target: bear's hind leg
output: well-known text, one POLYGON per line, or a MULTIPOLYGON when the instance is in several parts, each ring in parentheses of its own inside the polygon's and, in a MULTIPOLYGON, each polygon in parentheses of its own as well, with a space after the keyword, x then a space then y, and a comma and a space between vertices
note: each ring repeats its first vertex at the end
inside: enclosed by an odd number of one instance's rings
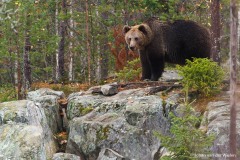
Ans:
POLYGON ((151 72, 152 72, 151 76, 151 80, 154 81, 159 81, 157 80, 161 77, 164 70, 164 58, 160 58, 160 59, 151 60, 151 72))

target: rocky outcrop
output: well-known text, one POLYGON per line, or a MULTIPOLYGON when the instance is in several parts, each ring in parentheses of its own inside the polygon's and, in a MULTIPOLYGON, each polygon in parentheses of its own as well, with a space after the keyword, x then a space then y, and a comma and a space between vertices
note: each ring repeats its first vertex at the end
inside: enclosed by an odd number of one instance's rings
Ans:
POLYGON ((30 92, 28 96, 29 100, 15 101, 10 102, 0 103, 0 157, 7 159, 15 160, 22 159, 31 159, 42 160, 52 158, 53 154, 57 152, 58 146, 54 138, 54 134, 56 134, 61 128, 61 121, 59 113, 59 106, 57 100, 63 96, 64 96, 63 92, 56 92, 52 90, 46 89, 41 89, 37 91, 30 92))
POLYGON ((158 152, 161 145, 160 141, 153 135, 153 130, 164 134, 168 133, 169 127, 170 125, 168 120, 164 115, 163 100, 155 95, 144 95, 147 93, 147 89, 133 89, 120 92, 116 95, 112 96, 94 95, 71 96, 67 109, 70 120, 69 131, 69 137, 66 152, 72 153, 77 155, 81 155, 86 159, 103 159, 97 156, 106 157, 106 152, 111 152, 116 159, 158 159, 158 152))
MULTIPOLYGON (((219 159, 223 160, 227 160, 232 156, 238 156, 229 154, 230 153, 229 144, 229 137, 230 131, 229 133, 230 119, 230 106, 228 97, 224 96, 220 99, 223 99, 223 101, 210 102, 207 107, 207 110, 204 115, 201 128, 206 128, 208 134, 212 134, 215 135, 216 139, 215 139, 213 147, 211 149, 212 152, 210 156, 213 160, 217 160, 219 159)), ((240 112, 238 112, 237 115, 237 140, 236 145, 237 143, 237 148, 240 148, 240 112)), ((240 107, 238 103, 238 108, 240 107)))
MULTIPOLYGON (((63 92, 46 89, 41 89, 28 93, 27 100, 0 103, 0 159, 27 159, 43 160, 47 159, 60 160, 66 159, 79 160, 121 160, 125 159, 148 160, 158 160, 162 155, 168 152, 161 146, 161 141, 154 136, 153 132, 159 132, 163 134, 169 134, 170 124, 169 112, 174 112, 176 115, 181 116, 181 107, 178 102, 182 97, 175 92, 168 93, 163 100, 159 93, 153 94, 165 87, 148 87, 147 85, 143 88, 123 90, 116 88, 116 84, 112 84, 101 86, 93 87, 86 91, 74 93, 68 96, 66 112, 63 119, 58 112, 61 108, 58 102, 65 97, 63 92), (67 128, 68 134, 66 153, 57 153, 59 150, 55 135, 64 128, 67 128)), ((205 129, 208 134, 215 134, 216 138, 211 149, 212 153, 206 156, 217 159, 221 156, 223 160, 228 158, 223 156, 230 156, 228 144, 229 134, 229 95, 223 94, 219 101, 210 102, 203 117, 201 129, 205 129)), ((238 136, 237 143, 240 149, 240 124, 237 122, 237 132, 238 136)), ((238 112, 238 122, 240 116, 238 112)))
MULTIPOLYGON (((108 97, 101 95, 80 94, 82 96, 70 96, 68 107, 68 116, 70 119, 69 134, 69 138, 67 146, 67 152, 73 153, 79 155, 83 155, 84 159, 130 159, 137 159, 141 160, 148 159, 159 159, 162 150, 160 141, 152 136, 153 131, 156 131, 167 134, 170 126, 168 118, 169 112, 172 111, 177 115, 181 116, 181 110, 178 102, 182 97, 177 94, 170 94, 164 101, 158 95, 146 95, 149 93, 150 87, 141 89, 132 89, 120 92, 114 96, 108 97)), ((205 128, 208 134, 214 134, 216 138, 211 149, 212 153, 208 155, 204 155, 216 160, 220 157, 223 159, 228 159, 231 154, 229 154, 229 122, 230 118, 229 109, 229 95, 223 92, 218 99, 218 101, 210 102, 204 115, 201 129, 205 128)), ((237 123, 237 140, 238 148, 240 148, 240 123, 237 123)), ((195 112, 193 114, 199 117, 199 113, 195 112)), ((238 112, 238 122, 240 116, 238 112)))

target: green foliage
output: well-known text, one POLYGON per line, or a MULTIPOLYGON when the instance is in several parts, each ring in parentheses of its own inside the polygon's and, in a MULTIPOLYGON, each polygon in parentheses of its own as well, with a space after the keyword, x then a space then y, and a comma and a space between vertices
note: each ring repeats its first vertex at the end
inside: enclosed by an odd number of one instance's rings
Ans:
POLYGON ((128 62, 126 66, 120 71, 117 73, 117 77, 119 81, 124 81, 124 82, 136 80, 139 76, 139 73, 140 75, 142 69, 141 68, 139 65, 140 63, 140 59, 138 58, 134 60, 128 62))
MULTIPOLYGON (((23 67, 23 56, 25 43, 26 33, 29 33, 31 49, 29 54, 33 81, 48 81, 55 78, 56 56, 60 39, 58 33, 60 25, 59 24, 61 20, 68 20, 67 33, 65 39, 65 66, 66 74, 68 70, 67 66, 70 61, 69 53, 73 53, 74 80, 81 81, 86 81, 88 78, 87 66, 86 25, 86 11, 85 5, 86 1, 81 1, 67 2, 67 14, 63 13, 60 0, 37 1, 19 0, 5 0, 0 2, 0 63, 1 73, 0 82, 1 84, 13 81, 16 70, 15 62, 17 59, 22 69, 23 67)), ((111 0, 89 0, 89 27, 90 37, 92 77, 97 77, 95 74, 98 68, 102 68, 108 70, 108 72, 115 72, 114 68, 115 62, 108 45, 115 41, 113 34, 113 28, 127 24, 132 25, 140 23, 150 17, 157 17, 163 21, 171 21, 177 19, 189 19, 194 20, 209 27, 209 11, 209 1, 205 0, 194 0, 190 1, 176 0, 161 1, 157 0, 133 0, 129 1, 111 0), (99 64, 107 64, 100 67, 99 64)), ((222 7, 221 11, 224 35, 228 35, 229 29, 228 25, 224 25, 227 21, 229 6, 229 0, 224 0, 220 2, 222 7)), ((223 36, 222 42, 227 46, 229 40, 228 36, 223 36)), ((125 43, 118 46, 119 50, 125 47, 125 43)), ((227 47, 221 48, 227 56, 227 47)))
POLYGON ((223 69, 215 62, 212 61, 206 58, 196 58, 192 61, 188 60, 187 61, 185 66, 177 66, 180 75, 183 76, 182 83, 186 92, 190 89, 194 89, 199 91, 203 96, 209 96, 219 91, 220 86, 222 81, 223 81, 224 75, 223 69))
POLYGON ((23 59, 22 59, 24 50, 26 35, 27 34, 29 35, 31 48, 30 53, 30 59, 32 70, 33 79, 44 80, 51 77, 52 72, 48 69, 44 71, 39 72, 38 70, 53 67, 51 63, 52 63, 54 59, 53 55, 55 54, 57 46, 58 38, 55 32, 54 20, 55 14, 54 9, 56 5, 56 0, 42 1, 37 1, 18 0, 14 1, 6 1, 0 2, 0 17, 0 68, 2 68, 7 72, 1 74, 0 83, 8 83, 13 77, 14 73, 16 70, 16 66, 13 65, 17 59, 23 69, 23 59), (18 59, 16 55, 19 55, 18 59))
POLYGON ((201 0, 201 1, 197 0, 193 0, 185 2, 186 1, 178 0, 170 0, 166 1, 152 0, 133 0, 129 2, 131 7, 130 11, 133 13, 137 11, 141 12, 146 17, 152 17, 154 16, 159 18, 160 20, 165 21, 169 21, 179 19, 190 19, 195 20, 199 22, 207 24, 208 23, 208 19, 204 18, 204 17, 208 16, 206 12, 207 9, 209 9, 209 1, 205 0, 201 0))
POLYGON ((16 100, 16 91, 14 87, 10 85, 3 85, 5 86, 0 86, 0 102, 4 102, 9 101, 16 100))
POLYGON ((200 118, 194 115, 192 110, 193 110, 190 105, 187 105, 187 107, 183 107, 183 111, 182 109, 183 114, 181 117, 176 116, 172 113, 170 113, 171 121, 171 126, 170 131, 172 136, 166 136, 161 134, 157 132, 154 132, 155 136, 157 136, 160 140, 162 144, 170 153, 170 155, 162 157, 161 160, 197 160, 196 154, 207 154, 209 153, 209 149, 208 149, 212 144, 215 138, 215 136, 211 135, 207 135, 196 127, 200 122, 200 118))

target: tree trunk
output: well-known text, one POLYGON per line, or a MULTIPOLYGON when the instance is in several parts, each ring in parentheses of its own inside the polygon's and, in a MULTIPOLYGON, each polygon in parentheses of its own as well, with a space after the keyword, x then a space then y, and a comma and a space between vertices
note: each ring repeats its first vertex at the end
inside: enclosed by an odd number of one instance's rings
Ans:
POLYGON ((22 76, 21 69, 20 60, 20 56, 19 49, 16 54, 17 54, 16 68, 17 70, 17 75, 16 79, 17 77, 16 83, 17 81, 17 99, 19 100, 23 99, 23 97, 21 93, 22 93, 22 78, 21 74, 22 76))
MULTIPOLYGON (((101 82, 102 78, 101 72, 102 68, 102 59, 100 46, 100 42, 101 41, 97 40, 96 45, 96 51, 98 55, 97 58, 97 63, 96 74, 96 78, 98 82, 101 82)), ((99 17, 99 14, 98 7, 96 7, 96 16, 99 17)), ((100 25, 99 23, 95 24, 97 25, 97 29, 98 27, 99 29, 100 25)))
POLYGON ((210 5, 211 15, 211 34, 212 42, 211 59, 212 57, 213 61, 218 62, 219 65, 221 60, 220 51, 220 28, 221 30, 220 23, 220 0, 212 0, 210 5))
POLYGON ((109 60, 107 52, 108 48, 107 42, 108 43, 107 39, 105 37, 104 44, 101 46, 100 47, 98 42, 97 47, 97 48, 99 52, 99 56, 97 62, 97 68, 96 72, 97 70, 96 76, 97 74, 97 79, 99 82, 106 79, 108 75, 108 62, 109 60))
MULTIPOLYGON (((236 157, 237 146, 236 142, 237 138, 236 134, 236 118, 237 114, 236 105, 236 100, 237 80, 237 63, 238 43, 238 13, 236 3, 237 3, 236 0, 231 0, 230 5, 230 20, 231 18, 230 27, 230 73, 230 119, 230 138, 229 142, 230 148, 230 154, 235 155, 236 157)), ((236 160, 238 158, 234 157, 229 158, 232 160, 236 160)))
POLYGON ((107 44, 108 42, 107 38, 105 38, 104 41, 104 43, 102 47, 101 48, 101 54, 100 52, 101 56, 101 71, 100 69, 101 80, 103 80, 107 78, 108 76, 108 66, 109 58, 107 52, 108 54, 107 50, 109 49, 107 44))
MULTIPOLYGON (((55 70, 56 74, 55 72, 55 77, 54 81, 59 81, 59 77, 60 79, 59 74, 60 76, 59 69, 59 56, 58 49, 56 49, 56 63, 55 70)), ((58 7, 58 0, 56 0, 56 4, 55 17, 55 34, 58 36, 59 35, 58 30, 59 30, 58 27, 59 27, 58 16, 59 13, 57 12, 59 12, 58 7)))
POLYGON ((30 40, 29 32, 27 31, 26 30, 25 40, 24 55, 23 54, 24 64, 24 90, 26 91, 30 89, 31 85, 31 68, 30 64, 29 53, 31 49, 30 40))
MULTIPOLYGON (((101 48, 101 61, 102 59, 101 64, 101 79, 106 79, 108 75, 108 67, 109 57, 107 53, 108 53, 107 51, 109 50, 108 45, 108 38, 106 35, 103 41, 104 43, 101 48)), ((102 17, 104 20, 108 19, 108 12, 104 12, 103 14, 102 12, 102 17)), ((107 26, 105 29, 107 33, 107 26)))
POLYGON ((88 0, 84 1, 87 3, 85 3, 86 7, 86 41, 87 51, 88 55, 87 53, 88 59, 88 83, 91 84, 91 51, 90 46, 89 31, 89 18, 88 11, 89 13, 88 4, 88 0))
POLYGON ((17 57, 14 61, 14 86, 17 86, 18 84, 18 62, 19 64, 18 57, 18 53, 16 50, 15 55, 17 57))
MULTIPOLYGON (((31 69, 29 55, 31 48, 29 30, 30 29, 26 28, 24 34, 24 39, 23 62, 23 84, 22 88, 23 86, 22 92, 23 98, 26 98, 27 91, 30 89, 31 85, 31 69)), ((26 22, 26 27, 29 27, 31 25, 30 22, 30 14, 29 16, 27 12, 25 13, 26 15, 25 14, 26 22)))
POLYGON ((129 17, 128 8, 129 10, 128 1, 129 0, 124 0, 124 10, 123 11, 124 15, 123 19, 124 17, 123 22, 126 26, 127 24, 128 26, 129 17))
MULTIPOLYGON (((59 79, 60 81, 64 81, 65 72, 64 68, 65 60, 64 62, 65 46, 65 41, 67 21, 64 19, 65 20, 61 20, 60 24, 59 35, 61 38, 61 39, 59 43, 58 50, 58 61, 59 65, 58 69, 59 75, 59 79)), ((62 11, 66 16, 67 12, 66 5, 66 0, 62 0, 62 11)))
MULTIPOLYGON (((70 27, 72 28, 70 31, 70 36, 69 51, 69 73, 68 75, 69 81, 73 81, 74 77, 73 74, 74 76, 73 69, 73 40, 72 42, 73 36, 73 32, 72 30, 74 27, 74 22, 72 17, 70 19, 70 27)), ((70 15, 72 16, 73 14, 73 0, 71 0, 70 3, 70 15)))
MULTIPOLYGON (((96 76, 97 74, 97 79, 99 82, 106 79, 108 75, 108 64, 109 60, 108 51, 109 50, 108 45, 108 38, 106 35, 102 41, 102 45, 101 46, 99 41, 97 41, 97 51, 99 54, 98 53, 97 68, 96 72, 97 70, 96 76)), ((107 12, 103 12, 101 15, 101 17, 103 20, 107 20, 108 18, 108 14, 107 12)), ((102 26, 102 31, 103 29, 105 34, 107 32, 107 28, 106 26, 102 26)), ((99 16, 98 9, 96 9, 96 15, 99 16)), ((100 26, 100 24, 96 24, 99 26, 100 26)))
POLYGON ((238 11, 238 52, 240 48, 240 8, 238 11))

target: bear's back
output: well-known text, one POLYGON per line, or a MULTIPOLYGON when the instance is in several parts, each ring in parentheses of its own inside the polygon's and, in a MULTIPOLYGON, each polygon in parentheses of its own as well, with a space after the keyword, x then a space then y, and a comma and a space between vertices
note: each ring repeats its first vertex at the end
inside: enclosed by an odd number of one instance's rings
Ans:
MULTIPOLYGON (((186 59, 190 59, 190 61, 193 57, 200 58, 210 58, 211 46, 211 42, 210 35, 208 31, 205 27, 201 26, 195 22, 187 20, 178 20, 168 25, 171 26, 171 31, 165 31, 170 33, 166 33, 165 35, 170 35, 170 37, 166 37, 166 43, 170 43, 170 45, 173 49, 168 53, 169 60, 171 61, 171 59, 175 60, 176 59, 177 60, 179 64, 184 64, 186 59), (174 41, 170 40, 172 36, 176 40, 174 41)), ((177 62, 172 62, 175 63, 177 62)))

